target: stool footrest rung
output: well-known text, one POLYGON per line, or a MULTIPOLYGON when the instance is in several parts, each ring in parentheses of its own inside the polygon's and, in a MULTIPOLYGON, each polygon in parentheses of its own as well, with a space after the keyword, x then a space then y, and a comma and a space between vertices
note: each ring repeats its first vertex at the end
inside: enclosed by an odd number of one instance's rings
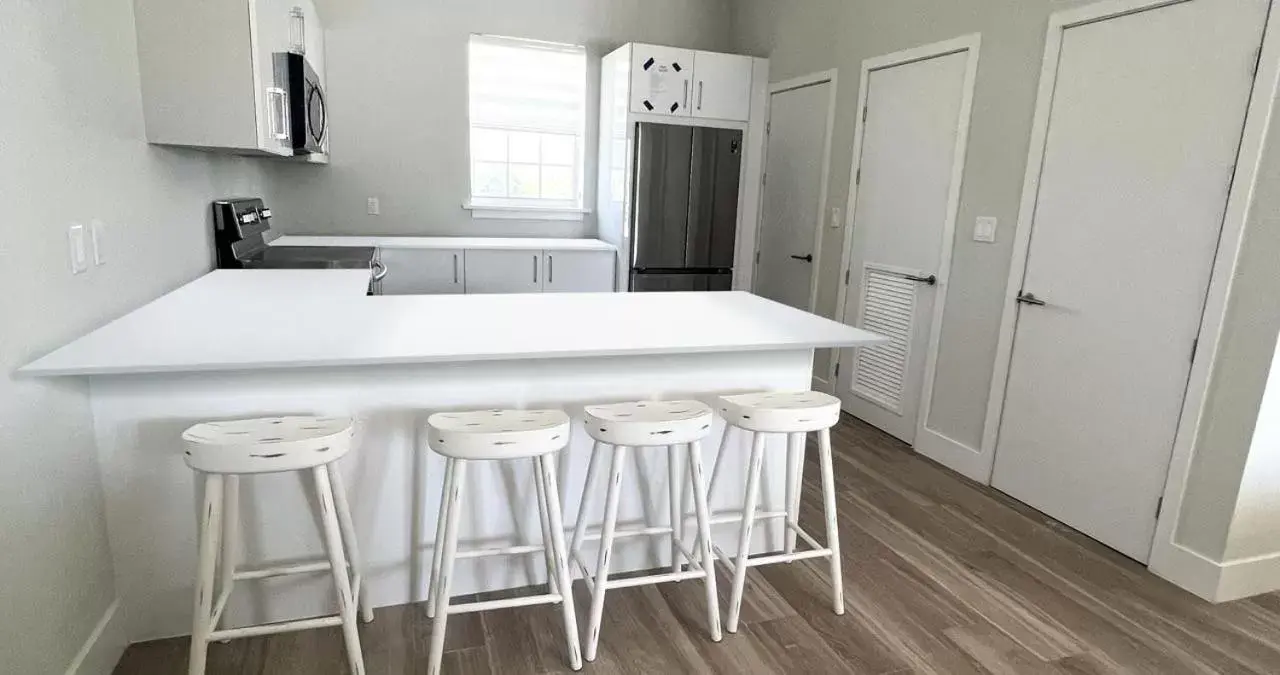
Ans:
POLYGON ((233 576, 234 581, 255 580, 297 574, 322 572, 331 570, 331 564, 326 561, 311 562, 268 567, 253 569, 237 570, 233 576))
MULTIPOLYGON (((670 534, 674 532, 673 528, 669 526, 656 526, 652 527, 640 527, 615 530, 614 540, 642 536, 654 536, 664 534, 670 534)), ((601 531, 586 531, 581 539, 584 541, 599 541, 602 537, 601 531)))
POLYGON ((541 545, 521 545, 519 546, 480 548, 468 550, 460 550, 456 552, 455 559, 466 559, 496 556, 504 556, 523 555, 535 553, 541 553, 545 550, 545 546, 541 545))
MULTIPOLYGON (((710 525, 717 525, 741 522, 743 515, 740 510, 736 512, 725 512, 713 513, 709 519, 710 525)), ((784 518, 788 515, 786 511, 758 511, 755 517, 756 521, 784 518)), ((692 516, 686 516, 686 520, 692 519, 692 516)))
POLYGON ((678 572, 670 572, 661 574, 613 579, 609 579, 605 584, 605 589, 614 589, 686 580, 706 577, 702 570, 689 570, 678 572))
POLYGON ((446 611, 449 615, 471 613, 503 608, 511 608, 547 604, 555 604, 564 601, 564 596, 558 593, 553 593, 494 600, 465 603, 449 606, 446 611))
POLYGON ((207 640, 213 642, 255 637, 341 625, 343 618, 339 615, 330 616, 229 629, 214 631, 209 634, 207 640))

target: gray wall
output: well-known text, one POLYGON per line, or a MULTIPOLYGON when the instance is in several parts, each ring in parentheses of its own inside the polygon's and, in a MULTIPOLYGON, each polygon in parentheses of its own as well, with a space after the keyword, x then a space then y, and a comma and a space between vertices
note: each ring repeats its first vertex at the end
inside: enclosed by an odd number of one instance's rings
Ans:
MULTIPOLYGON (((980 446, 1025 165, 1049 13, 1086 2, 1056 0, 968 0, 963 2, 847 0, 738 0, 735 4, 735 38, 738 51, 771 58, 771 81, 778 81, 824 69, 839 68, 840 77, 827 210, 847 203, 861 62, 868 58, 980 31, 983 37, 952 269, 940 346, 929 427, 972 448, 980 446), (980 215, 1000 219, 996 244, 972 242, 973 221, 980 215)), ((842 309, 837 306, 840 278, 841 232, 824 227, 817 311, 838 318, 842 309)))
MULTIPOLYGON (((628 40, 709 49, 727 48, 730 28, 729 0, 402 0, 318 0, 319 11, 326 30, 327 79, 333 134, 329 167, 272 165, 270 181, 278 229, 293 233, 500 236, 575 236, 595 234, 594 217, 581 222, 529 222, 505 220, 474 220, 460 205, 469 197, 466 44, 470 33, 486 33, 587 45, 591 56, 587 139, 595 139, 599 57, 628 40), (366 216, 366 198, 379 196, 382 216, 366 216)), ((594 176, 595 152, 587 151, 587 176, 594 176)), ((586 204, 593 204, 594 181, 586 180, 586 204)))
POLYGON ((14 380, 13 369, 209 269, 207 202, 228 192, 256 190, 253 163, 148 147, 144 142, 132 10, 129 0, 26 0, 0 2, 0 183, 6 187, 4 224, 0 229, 0 457, 0 609, 0 641, 5 673, 63 673, 115 596, 102 503, 102 494, 85 387, 77 382, 14 380), (99 218, 108 225, 107 264, 73 278, 68 267, 67 225, 99 218))

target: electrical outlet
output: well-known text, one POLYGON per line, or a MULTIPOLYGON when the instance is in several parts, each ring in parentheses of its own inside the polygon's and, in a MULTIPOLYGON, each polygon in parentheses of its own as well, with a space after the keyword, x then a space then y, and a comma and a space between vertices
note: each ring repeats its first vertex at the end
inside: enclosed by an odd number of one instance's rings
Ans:
POLYGON ((73 274, 80 274, 87 271, 89 265, 86 251, 85 228, 82 224, 72 224, 68 230, 69 253, 71 270, 73 274))
POLYGON ((380 200, 376 197, 369 197, 367 200, 367 214, 373 216, 380 215, 380 200))
POLYGON ((973 234, 973 240, 977 242, 990 243, 994 243, 996 238, 996 233, 998 225, 998 220, 993 217, 977 217, 973 234))
POLYGON ((95 219, 91 221, 89 228, 90 240, 94 265, 100 266, 106 263, 105 250, 106 226, 101 220, 95 219))

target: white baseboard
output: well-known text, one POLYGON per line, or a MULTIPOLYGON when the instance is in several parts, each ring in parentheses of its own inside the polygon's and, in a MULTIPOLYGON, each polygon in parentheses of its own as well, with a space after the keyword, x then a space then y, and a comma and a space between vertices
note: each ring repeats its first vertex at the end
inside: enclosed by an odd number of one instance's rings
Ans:
POLYGON ((913 446, 915 451, 973 480, 985 485, 990 483, 991 463, 977 450, 925 426, 918 429, 913 446))
POLYGON ((108 675, 112 673, 128 645, 123 618, 119 612, 120 602, 118 598, 111 603, 66 671, 66 675, 108 675))
POLYGON ((1175 542, 1165 546, 1157 546, 1153 551, 1149 567, 1150 571, 1201 598, 1214 603, 1227 602, 1265 593, 1280 590, 1280 553, 1222 562, 1218 562, 1175 542))

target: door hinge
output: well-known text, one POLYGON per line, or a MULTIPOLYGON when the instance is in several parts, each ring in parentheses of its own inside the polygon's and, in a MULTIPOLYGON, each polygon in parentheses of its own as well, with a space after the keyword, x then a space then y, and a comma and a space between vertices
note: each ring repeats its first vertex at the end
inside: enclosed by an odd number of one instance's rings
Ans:
POLYGON ((834 372, 834 376, 838 378, 840 371, 840 364, 838 361, 835 365, 834 372))
POLYGON ((762 186, 768 185, 767 184, 767 173, 763 174, 762 175, 762 186))
POLYGON ((771 121, 770 121, 766 123, 766 135, 770 135, 771 133, 771 121))
POLYGON ((844 285, 848 286, 850 279, 850 270, 847 269, 844 274, 844 285))
POLYGON ((861 118, 863 123, 867 122, 868 114, 868 106, 864 106, 864 107, 862 111, 862 116, 861 118))
POLYGON ((1262 51, 1261 46, 1256 52, 1251 64, 1251 76, 1256 77, 1260 66, 1262 51))
POLYGON ((1162 496, 1157 499, 1156 514, 1157 520, 1162 512, 1164 498, 1162 496))
POLYGON ((757 266, 760 262, 761 254, 759 250, 757 250, 755 254, 755 263, 757 266))
POLYGON ((1198 348, 1199 338, 1193 339, 1193 344, 1191 349, 1190 358, 1189 360, 1194 363, 1195 358, 1196 354, 1198 348))
POLYGON ((860 168, 856 171, 855 178, 855 186, 860 186, 861 176, 861 170, 860 168))

